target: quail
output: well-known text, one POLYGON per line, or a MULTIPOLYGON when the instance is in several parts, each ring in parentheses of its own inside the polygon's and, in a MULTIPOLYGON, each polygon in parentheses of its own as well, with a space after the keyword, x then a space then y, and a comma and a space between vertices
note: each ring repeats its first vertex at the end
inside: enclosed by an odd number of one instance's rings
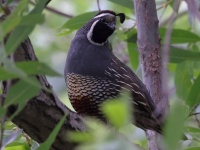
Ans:
POLYGON ((142 82, 130 68, 123 63, 114 55, 110 46, 108 42, 108 38, 112 35, 115 30, 116 26, 117 17, 119 17, 122 24, 125 19, 125 15, 122 13, 116 14, 115 12, 108 10, 103 10, 98 13, 81 28, 77 32, 74 38, 71 43, 68 53, 66 61, 65 70, 65 80, 66 82, 68 95, 72 105, 78 114, 85 116, 90 116, 98 118, 103 120, 102 112, 100 107, 103 102, 108 100, 119 96, 121 92, 125 90, 130 92, 131 98, 131 103, 134 109, 133 110, 134 124, 140 128, 144 130, 148 129, 156 131, 159 133, 162 133, 161 124, 155 114, 156 107, 148 91, 145 86, 142 82))

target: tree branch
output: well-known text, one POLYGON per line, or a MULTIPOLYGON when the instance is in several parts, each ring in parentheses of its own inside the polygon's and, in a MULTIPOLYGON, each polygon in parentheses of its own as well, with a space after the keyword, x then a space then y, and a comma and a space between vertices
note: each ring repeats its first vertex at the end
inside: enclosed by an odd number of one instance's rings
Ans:
MULTIPOLYGON (((59 15, 63 16, 67 18, 73 18, 73 16, 69 14, 67 14, 57 10, 56 9, 49 6, 46 6, 45 9, 59 15)), ((29 2, 33 5, 35 5, 35 3, 31 1, 29 2)), ((49 0, 47 4, 50 2, 49 0)))
MULTIPOLYGON (((169 21, 168 30, 167 28, 166 35, 164 41, 165 44, 164 45, 162 53, 162 66, 163 64, 162 71, 162 87, 163 99, 166 99, 162 101, 164 102, 168 102, 169 93, 168 84, 168 74, 167 69, 169 61, 169 57, 170 43, 172 31, 175 19, 176 19, 178 12, 179 7, 181 0, 177 0, 176 2, 175 0, 174 7, 174 11, 171 15, 169 21)), ((165 104, 160 107, 164 108, 165 104)))
POLYGON ((98 0, 97 1, 98 10, 101 11, 100 5, 100 1, 98 0))
MULTIPOLYGON (((140 53, 140 58, 142 69, 143 76, 143 80, 153 99, 158 108, 157 112, 161 112, 164 116, 165 112, 165 111, 168 106, 168 102, 163 102, 162 98, 162 94, 161 90, 162 84, 161 72, 162 68, 161 61, 161 54, 160 50, 161 46, 160 43, 160 39, 158 30, 158 26, 159 20, 158 22, 156 7, 155 0, 134 0, 134 8, 136 14, 137 30, 138 30, 137 39, 138 48, 140 53)), ((156 143, 156 136, 154 132, 150 131, 149 131, 145 134, 147 134, 149 145, 149 149, 152 150, 157 150, 159 149, 157 144, 156 143)), ((163 120, 163 116, 162 116, 158 119, 163 120)))
MULTIPOLYGON (((66 137, 66 133, 69 131, 73 131, 75 130, 82 131, 85 129, 81 118, 77 114, 66 107, 58 98, 55 94, 47 80, 45 76, 41 75, 36 75, 36 77, 43 87, 47 88, 52 92, 49 92, 42 90, 38 96, 34 97, 28 101, 24 109, 18 114, 14 117, 13 122, 18 126, 24 130, 31 138, 40 143, 44 142, 52 131, 56 125, 63 116, 64 114, 68 114, 67 115, 66 119, 55 140, 51 147, 52 150, 64 150, 68 149, 72 150, 75 149, 76 144, 69 141, 66 137)), ((16 62, 21 61, 37 61, 33 48, 29 39, 26 39, 17 49, 13 55, 16 62)), ((10 87, 14 84, 14 80, 12 80, 10 85, 9 82, 11 81, 5 81, 3 85, 3 95, 6 95, 10 87)), ((12 105, 8 110, 8 116, 10 116, 17 110, 17 106, 12 105)))

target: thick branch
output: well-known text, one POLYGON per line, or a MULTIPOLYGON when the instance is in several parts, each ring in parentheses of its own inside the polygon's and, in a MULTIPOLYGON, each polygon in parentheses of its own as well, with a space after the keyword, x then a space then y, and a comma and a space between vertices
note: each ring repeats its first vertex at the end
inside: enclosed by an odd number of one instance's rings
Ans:
MULTIPOLYGON (((68 149, 73 150, 77 144, 71 142, 66 139, 66 132, 76 130, 83 131, 84 127, 83 123, 81 119, 76 113, 69 110, 58 98, 53 91, 45 76, 41 75, 36 75, 37 78, 43 87, 49 88, 52 92, 48 92, 41 90, 40 94, 33 98, 28 101, 25 107, 13 120, 14 123, 21 128, 33 139, 40 143, 44 142, 46 138, 47 138, 61 118, 62 118, 64 114, 68 114, 66 118, 65 122, 60 131, 51 148, 57 150, 64 150, 68 149)), ((27 38, 17 49, 14 54, 14 61, 33 61, 37 60, 33 49, 30 41, 27 38)), ((10 87, 15 82, 11 81, 5 81, 3 85, 3 95, 5 96, 10 87)), ((14 106, 11 106, 8 111, 8 115, 12 115, 18 107, 14 106)))
MULTIPOLYGON (((143 80, 153 99, 158 108, 157 112, 162 113, 164 116, 166 108, 168 108, 168 102, 164 101, 162 101, 162 92, 161 88, 162 82, 161 71, 162 67, 160 47, 160 39, 158 29, 158 24, 159 22, 157 16, 155 0, 134 0, 134 5, 135 9, 137 26, 138 32, 138 42, 137 40, 138 47, 140 54, 140 58, 142 69, 143 76, 143 80)), ((156 150, 158 149, 155 142, 155 133, 149 132, 147 132, 147 134, 149 142, 149 149, 152 150, 156 150)))

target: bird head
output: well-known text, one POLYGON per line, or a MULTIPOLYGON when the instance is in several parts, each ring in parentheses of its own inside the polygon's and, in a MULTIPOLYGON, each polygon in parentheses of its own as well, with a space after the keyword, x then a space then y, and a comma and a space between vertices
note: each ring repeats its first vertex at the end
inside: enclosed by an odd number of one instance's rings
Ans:
POLYGON ((86 33, 88 41, 93 44, 96 45, 100 46, 105 44, 106 42, 107 44, 108 37, 112 35, 115 30, 117 20, 117 16, 121 17, 120 18, 120 22, 123 23, 125 19, 125 15, 122 13, 116 14, 115 12, 108 10, 104 10, 95 15, 84 27, 85 30, 86 28, 86 33))

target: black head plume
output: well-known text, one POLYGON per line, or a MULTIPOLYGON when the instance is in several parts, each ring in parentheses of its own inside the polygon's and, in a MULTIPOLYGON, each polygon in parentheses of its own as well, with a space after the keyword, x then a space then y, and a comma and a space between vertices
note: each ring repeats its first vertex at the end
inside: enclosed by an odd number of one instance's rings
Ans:
POLYGON ((123 13, 119 13, 115 15, 120 17, 120 21, 122 24, 125 20, 125 14, 123 13))

